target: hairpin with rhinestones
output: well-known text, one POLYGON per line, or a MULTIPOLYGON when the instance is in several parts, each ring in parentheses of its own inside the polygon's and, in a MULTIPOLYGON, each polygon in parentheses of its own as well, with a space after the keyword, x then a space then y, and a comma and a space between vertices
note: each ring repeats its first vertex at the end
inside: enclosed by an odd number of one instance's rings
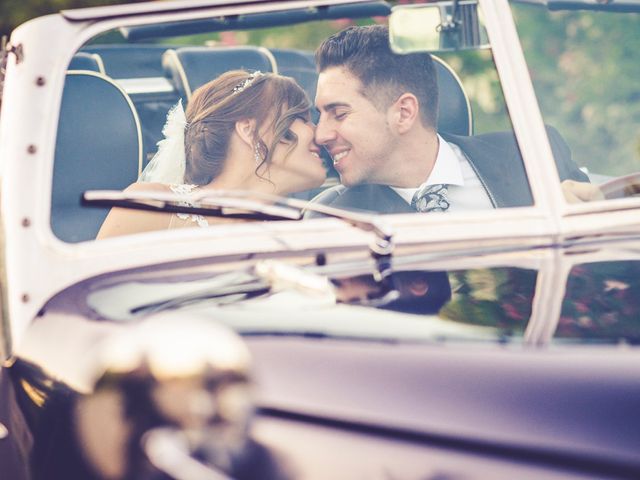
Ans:
POLYGON ((265 74, 258 70, 251 73, 248 77, 233 88, 232 93, 234 95, 239 93, 243 91, 251 85, 254 81, 257 78, 265 74))

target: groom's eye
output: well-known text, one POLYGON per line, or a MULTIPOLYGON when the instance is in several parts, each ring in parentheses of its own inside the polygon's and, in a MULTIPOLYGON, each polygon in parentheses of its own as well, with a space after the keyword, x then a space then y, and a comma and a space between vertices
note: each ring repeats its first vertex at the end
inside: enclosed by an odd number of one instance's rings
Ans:
POLYGON ((336 111, 334 114, 335 119, 338 120, 342 120, 347 117, 348 112, 346 111, 336 111))

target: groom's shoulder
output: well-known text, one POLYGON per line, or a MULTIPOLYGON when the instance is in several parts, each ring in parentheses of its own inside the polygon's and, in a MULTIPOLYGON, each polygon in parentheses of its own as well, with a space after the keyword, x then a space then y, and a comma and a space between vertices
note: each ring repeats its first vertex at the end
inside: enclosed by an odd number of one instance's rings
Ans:
MULTIPOLYGON (((445 133, 439 133, 446 141, 460 145, 464 145, 502 147, 512 148, 517 147, 517 139, 514 130, 501 131, 485 133, 468 136, 462 136, 445 133)), ((560 143, 564 143, 564 140, 556 128, 549 125, 544 125, 553 147, 554 142, 560 143)))
MULTIPOLYGON (((375 207, 378 199, 385 196, 387 191, 390 190, 388 186, 379 185, 365 184, 348 187, 341 184, 331 187, 321 192, 312 199, 309 203, 331 206, 351 210, 366 212, 377 211, 375 207)), ((307 211, 304 218, 312 218, 322 216, 321 214, 311 211, 307 211)))
POLYGON ((342 201, 351 197, 362 199, 389 189, 389 187, 384 185, 370 184, 364 184, 347 187, 347 186, 340 184, 331 187, 323 191, 314 197, 311 201, 313 203, 320 203, 325 205, 329 205, 339 200, 342 201))
POLYGON ((313 203, 318 203, 326 205, 330 204, 334 201, 339 197, 344 194, 349 190, 345 185, 339 184, 340 185, 335 185, 324 190, 315 196, 311 201, 313 203))

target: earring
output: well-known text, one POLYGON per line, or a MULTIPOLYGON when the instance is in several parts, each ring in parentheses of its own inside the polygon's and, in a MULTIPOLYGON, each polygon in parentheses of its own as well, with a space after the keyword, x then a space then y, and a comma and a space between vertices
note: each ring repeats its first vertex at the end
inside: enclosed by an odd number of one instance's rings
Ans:
POLYGON ((260 149, 259 143, 256 143, 254 147, 254 157, 256 165, 257 166, 258 166, 262 163, 263 159, 261 154, 260 149))

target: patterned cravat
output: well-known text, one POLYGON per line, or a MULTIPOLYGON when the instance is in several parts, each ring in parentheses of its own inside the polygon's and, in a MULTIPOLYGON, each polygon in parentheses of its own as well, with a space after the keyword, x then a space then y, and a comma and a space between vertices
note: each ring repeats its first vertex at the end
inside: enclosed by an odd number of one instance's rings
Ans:
POLYGON ((447 211, 450 205, 447 197, 448 189, 446 184, 435 184, 424 186, 416 191, 412 199, 411 206, 418 212, 442 212, 447 211))

